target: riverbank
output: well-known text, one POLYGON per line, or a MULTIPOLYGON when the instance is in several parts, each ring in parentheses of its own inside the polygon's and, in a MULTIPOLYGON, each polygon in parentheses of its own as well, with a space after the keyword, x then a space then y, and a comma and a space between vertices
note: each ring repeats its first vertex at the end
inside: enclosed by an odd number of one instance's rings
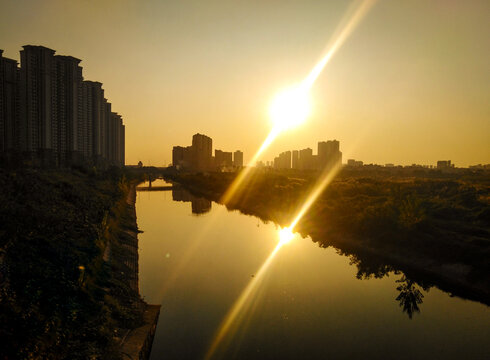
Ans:
MULTIPOLYGON (((159 308, 145 305, 138 292, 137 231, 134 202, 130 203, 131 187, 125 173, 116 168, 105 172, 69 170, 46 170, 24 169, 8 171, 0 170, 0 219, 0 335, 3 344, 0 350, 0 357, 7 359, 31 358, 72 359, 86 359, 90 358, 123 359, 122 346, 134 328, 136 334, 147 325, 147 334, 151 334, 159 308)), ((149 348, 148 336, 141 341, 142 349, 149 348)))
MULTIPOLYGON (((322 247, 334 246, 340 253, 351 257, 351 261, 358 266, 358 278, 381 277, 394 270, 401 270, 425 287, 436 286, 454 295, 490 304, 490 266, 488 259, 490 252, 490 227, 486 214, 490 214, 489 196, 490 192, 489 179, 482 177, 459 179, 412 177, 347 176, 341 174, 331 184, 302 219, 295 229, 304 235, 308 235, 322 247)), ((233 200, 226 205, 229 209, 256 216, 265 221, 272 221, 282 226, 288 226, 304 200, 315 184, 317 177, 316 173, 272 172, 256 171, 233 200)), ((184 186, 196 195, 219 202, 235 175, 231 174, 212 173, 208 174, 174 174, 170 178, 184 186)))
MULTIPOLYGON (((143 320, 141 325, 128 331, 121 341, 120 346, 120 353, 132 359, 148 359, 150 355, 152 345, 160 312, 161 305, 150 305, 144 302, 143 305, 143 320)), ((127 282, 131 288, 139 294, 139 273, 138 250, 138 232, 136 210, 136 182, 131 182, 126 198, 126 213, 127 211, 125 231, 128 241, 123 245, 129 252, 124 261, 130 271, 126 275, 127 282)))

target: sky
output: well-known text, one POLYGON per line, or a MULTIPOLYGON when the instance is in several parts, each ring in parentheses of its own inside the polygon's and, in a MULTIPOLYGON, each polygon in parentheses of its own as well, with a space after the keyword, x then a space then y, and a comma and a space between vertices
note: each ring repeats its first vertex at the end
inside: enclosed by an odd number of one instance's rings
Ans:
MULTIPOLYGON (((122 115, 126 126, 126 163, 162 166, 170 163, 172 146, 190 145, 193 133, 203 133, 213 138, 213 148, 228 151, 243 150, 245 163, 251 158, 272 128, 267 108, 279 90, 302 81, 321 57, 353 1, 341 0, 256 1, 204 0, 161 1, 117 0, 0 0, 0 49, 4 49, 4 56, 18 60, 21 47, 26 44, 48 46, 59 54, 80 57, 85 80, 102 81, 106 96, 116 111, 122 115)), ((312 113, 305 123, 280 135, 261 159, 272 160, 279 152, 310 147, 316 154, 318 141, 339 139, 344 162, 350 157, 367 163, 435 164, 437 160, 451 159, 458 167, 490 162, 490 21, 490 2, 486 0, 379 0, 328 63, 311 90, 312 113)))

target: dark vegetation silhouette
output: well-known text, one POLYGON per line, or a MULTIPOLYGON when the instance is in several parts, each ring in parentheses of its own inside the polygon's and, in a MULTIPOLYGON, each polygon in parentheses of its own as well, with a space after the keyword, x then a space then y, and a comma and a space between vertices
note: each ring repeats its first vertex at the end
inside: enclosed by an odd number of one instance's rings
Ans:
MULTIPOLYGON (((369 276, 382 277, 394 270, 401 270, 416 282, 428 287, 435 285, 452 294, 490 304, 490 201, 490 177, 488 173, 470 171, 457 174, 448 174, 435 171, 354 171, 345 168, 326 189, 296 227, 297 231, 309 236, 322 247, 334 246, 342 254, 351 257, 351 261, 358 266, 358 277, 369 276)), ((231 210, 235 209, 284 226, 288 226, 317 181, 319 173, 311 171, 271 171, 255 170, 232 202, 225 205, 231 210)), ((166 173, 167 178, 181 184, 195 194, 218 202, 236 175, 232 173, 166 173)))
POLYGON ((403 275, 401 279, 395 281, 400 284, 397 288, 399 294, 396 299, 398 302, 404 313, 406 313, 411 320, 414 313, 420 313, 419 305, 423 303, 424 296, 415 283, 415 282, 409 279, 404 275, 403 275))
POLYGON ((130 288, 124 274, 128 269, 123 260, 127 256, 125 247, 128 211, 125 199, 128 189, 129 181, 119 169, 114 168, 103 172, 93 169, 51 170, 20 169, 8 171, 0 169, 0 250, 0 318, 1 358, 11 359, 38 358, 60 359, 119 358, 118 342, 126 329, 135 327, 142 322, 142 302, 138 293, 130 288), (110 260, 104 259, 104 252, 109 242, 111 246, 110 260))

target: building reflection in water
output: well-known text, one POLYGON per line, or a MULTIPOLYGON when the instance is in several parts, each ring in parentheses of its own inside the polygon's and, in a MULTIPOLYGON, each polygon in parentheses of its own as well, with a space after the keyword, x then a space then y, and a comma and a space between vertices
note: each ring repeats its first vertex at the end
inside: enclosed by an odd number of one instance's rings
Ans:
POLYGON ((199 215, 204 214, 210 211, 212 206, 212 202, 204 198, 197 197, 193 195, 189 192, 181 188, 172 188, 172 197, 173 201, 191 202, 192 214, 199 215))

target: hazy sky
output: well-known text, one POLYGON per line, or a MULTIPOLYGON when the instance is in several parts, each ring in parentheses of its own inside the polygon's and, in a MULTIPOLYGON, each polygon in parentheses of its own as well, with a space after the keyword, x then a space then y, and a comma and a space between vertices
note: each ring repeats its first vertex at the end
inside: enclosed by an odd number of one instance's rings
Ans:
MULTIPOLYGON (((296 1, 252 0, 242 1, 176 0, 172 1, 88 0, 78 1, 0 0, 0 48, 5 50, 4 56, 19 60, 19 51, 24 44, 42 45, 55 49, 58 54, 71 55, 82 59, 85 79, 101 81, 114 110, 122 114, 126 127, 126 163, 133 164, 141 159, 145 164, 160 165, 171 162, 171 150, 173 145, 190 145, 192 134, 199 132, 213 137, 213 148, 231 151, 242 149, 247 162, 270 131, 268 104, 277 91, 302 80, 323 54, 326 46, 352 1, 300 0, 296 1)), ((281 135, 263 159, 270 160, 281 151, 311 147, 316 152, 318 140, 339 139, 344 158, 354 158, 369 163, 432 164, 441 159, 451 159, 458 166, 490 162, 490 0, 379 0, 320 75, 312 90, 313 114, 304 125, 281 135)))

